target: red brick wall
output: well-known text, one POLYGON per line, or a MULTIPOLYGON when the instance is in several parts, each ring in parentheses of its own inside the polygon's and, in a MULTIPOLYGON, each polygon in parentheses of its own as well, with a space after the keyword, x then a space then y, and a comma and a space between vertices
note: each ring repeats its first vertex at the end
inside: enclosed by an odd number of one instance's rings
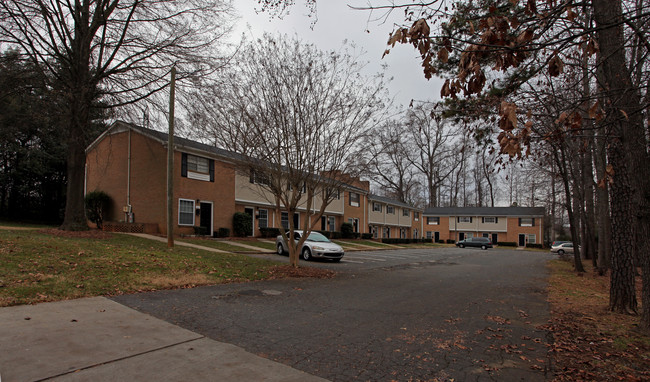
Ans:
MULTIPOLYGON (((343 192, 344 196, 344 213, 343 217, 342 222, 348 222, 348 218, 353 218, 359 219, 359 233, 368 233, 368 205, 367 196, 363 194, 360 194, 360 198, 359 207, 355 207, 350 205, 350 192, 348 191, 343 192)), ((338 230, 340 227, 340 223, 338 223, 337 228, 338 230)))
MULTIPOLYGON (((167 209, 166 186, 167 149, 159 142, 135 131, 131 132, 131 159, 130 198, 135 222, 157 224, 160 233, 166 234, 166 213, 167 209)), ((226 163, 215 160, 215 182, 202 181, 181 177, 181 153, 177 151, 174 155, 174 192, 173 211, 174 233, 179 234, 193 234, 193 227, 182 227, 178 225, 178 198, 213 202, 213 227, 215 231, 222 227, 232 229, 232 217, 235 211, 234 194, 234 170, 226 163)), ((125 217, 121 208, 127 204, 128 144, 128 131, 107 136, 87 154, 87 191, 101 190, 109 194, 114 201, 108 220, 124 221, 125 217)), ((199 217, 195 216, 195 225, 199 224, 199 217)))

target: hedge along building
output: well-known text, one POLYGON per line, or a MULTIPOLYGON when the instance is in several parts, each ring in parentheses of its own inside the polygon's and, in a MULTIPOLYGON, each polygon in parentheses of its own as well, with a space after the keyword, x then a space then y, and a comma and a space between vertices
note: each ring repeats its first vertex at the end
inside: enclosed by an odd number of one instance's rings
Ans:
POLYGON ((543 229, 545 212, 544 207, 438 207, 436 208, 427 208, 424 212, 424 234, 426 238, 431 238, 436 241, 461 240, 471 237, 489 237, 494 244, 500 242, 509 242, 521 246, 543 243, 544 235, 543 229))
MULTIPOLYGON (((244 158, 235 153, 183 138, 174 137, 173 206, 174 232, 180 234, 194 234, 198 226, 208 233, 215 233, 221 228, 232 230, 233 215, 237 212, 247 212, 252 218, 253 236, 258 236, 264 227, 286 228, 291 218, 300 228, 305 220, 311 218, 314 230, 339 231, 343 222, 350 222, 357 233, 368 233, 369 183, 356 178, 336 175, 344 180, 337 192, 337 197, 329 203, 319 223, 312 214, 320 205, 320 198, 316 195, 312 206, 300 205, 296 214, 290 218, 286 211, 277 210, 271 194, 263 187, 264 177, 252 172, 245 174, 236 169, 244 158)), ((144 230, 166 234, 166 162, 168 134, 119 121, 113 124, 87 148, 85 191, 102 191, 108 194, 113 202, 106 214, 105 221, 137 223, 116 228, 131 230, 140 227, 144 230)))

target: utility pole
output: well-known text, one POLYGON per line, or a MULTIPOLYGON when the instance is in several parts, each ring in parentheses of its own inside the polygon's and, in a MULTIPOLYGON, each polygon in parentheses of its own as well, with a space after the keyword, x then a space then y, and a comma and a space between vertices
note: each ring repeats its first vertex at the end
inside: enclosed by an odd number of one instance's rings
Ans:
POLYGON ((174 146, 174 107, 176 69, 174 65, 171 70, 170 98, 169 113, 168 149, 167 154, 167 242, 168 248, 174 248, 173 229, 173 168, 174 160, 173 162, 174 146))

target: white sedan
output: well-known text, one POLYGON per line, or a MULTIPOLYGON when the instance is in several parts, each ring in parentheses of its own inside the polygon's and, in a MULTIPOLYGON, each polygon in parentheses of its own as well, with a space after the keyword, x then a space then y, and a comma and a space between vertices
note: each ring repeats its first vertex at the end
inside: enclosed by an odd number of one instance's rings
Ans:
POLYGON ((571 255, 574 251, 574 247, 572 242, 564 242, 557 245, 552 246, 550 250, 552 254, 553 253, 556 253, 560 255, 562 255, 565 253, 571 253, 571 255))
MULTIPOLYGON (((310 260, 313 258, 320 258, 329 259, 338 262, 344 255, 344 250, 338 245, 332 242, 326 237, 320 233, 316 232, 311 232, 304 242, 299 255, 305 260, 310 260)), ((289 250, 281 235, 277 235, 276 242, 277 253, 281 255, 288 253, 289 250)), ((294 245, 298 242, 303 235, 303 230, 296 230, 294 233, 294 245)), ((290 234, 287 231, 287 236, 290 234)))

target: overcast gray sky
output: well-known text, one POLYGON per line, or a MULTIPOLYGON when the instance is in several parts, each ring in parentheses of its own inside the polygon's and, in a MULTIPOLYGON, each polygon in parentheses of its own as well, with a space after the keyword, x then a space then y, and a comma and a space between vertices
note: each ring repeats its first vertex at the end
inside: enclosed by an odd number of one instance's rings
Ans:
POLYGON ((387 77, 393 78, 388 87, 396 105, 400 104, 407 106, 411 100, 439 100, 442 80, 434 79, 427 81, 424 77, 416 51, 411 45, 397 45, 382 60, 382 55, 387 47, 386 43, 395 23, 400 22, 401 11, 396 11, 390 20, 382 23, 369 20, 370 12, 350 9, 347 4, 362 6, 366 4, 366 0, 330 0, 317 2, 317 21, 311 29, 314 18, 308 17, 308 10, 302 0, 297 0, 295 5, 290 9, 290 13, 281 19, 273 18, 267 13, 255 13, 260 8, 256 0, 236 0, 235 5, 241 18, 236 23, 236 37, 245 32, 249 39, 259 37, 265 32, 278 32, 292 35, 297 34, 303 41, 312 43, 324 50, 338 50, 346 39, 365 51, 364 59, 368 62, 367 69, 370 74, 381 71, 381 65, 386 65, 387 77))

